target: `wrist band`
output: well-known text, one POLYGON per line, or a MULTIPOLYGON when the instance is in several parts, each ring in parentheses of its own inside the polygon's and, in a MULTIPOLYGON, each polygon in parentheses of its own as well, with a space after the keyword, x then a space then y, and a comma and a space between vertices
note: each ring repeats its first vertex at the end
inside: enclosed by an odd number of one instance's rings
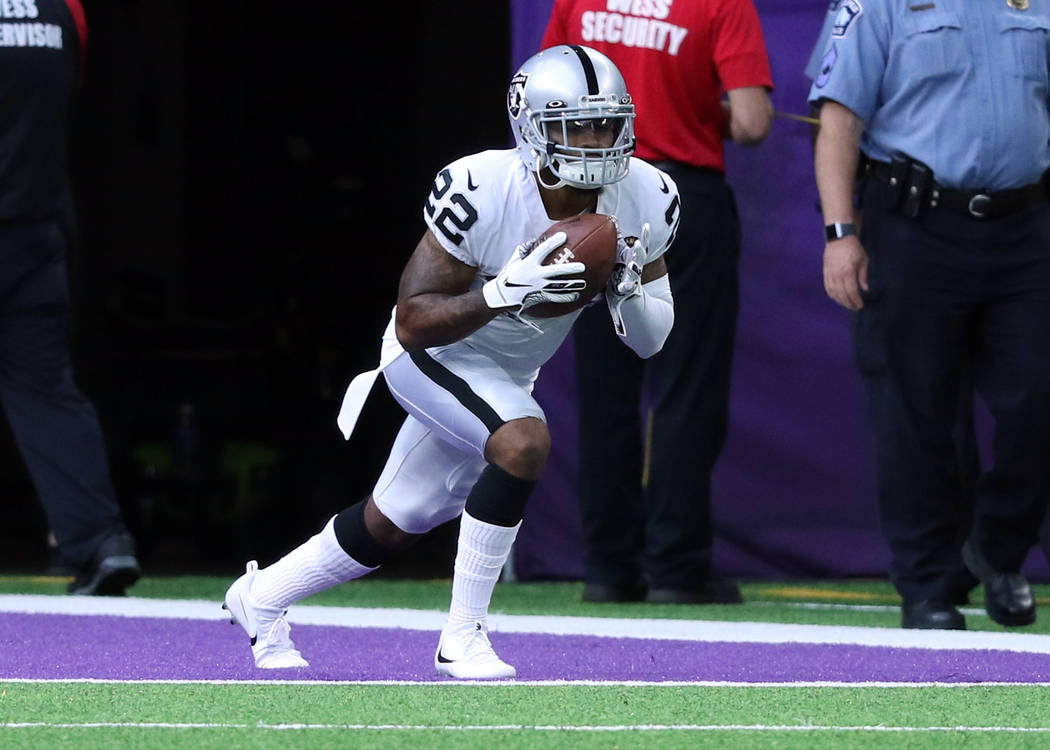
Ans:
POLYGON ((828 242, 846 237, 846 236, 857 235, 857 230, 854 223, 847 223, 835 222, 825 226, 825 235, 828 242))

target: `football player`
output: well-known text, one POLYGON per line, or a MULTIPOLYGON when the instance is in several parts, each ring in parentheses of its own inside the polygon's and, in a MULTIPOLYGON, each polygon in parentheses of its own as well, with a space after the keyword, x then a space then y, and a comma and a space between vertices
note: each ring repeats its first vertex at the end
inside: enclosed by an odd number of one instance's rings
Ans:
POLYGON ((408 414, 371 496, 334 516, 319 533, 269 567, 259 570, 254 560, 227 591, 224 606, 250 635, 257 668, 307 667, 290 639, 285 608, 310 594, 368 574, 435 527, 460 515, 461 521, 449 614, 433 660, 439 674, 466 679, 513 678, 517 670, 496 655, 486 632, 489 600, 520 526, 526 502, 545 465, 551 442, 543 411, 530 394, 541 365, 551 357, 567 335, 579 310, 552 317, 529 317, 529 308, 539 303, 570 304, 578 300, 580 283, 564 279, 585 269, 581 262, 544 266, 542 261, 566 240, 562 231, 539 243, 533 242, 555 221, 591 211, 615 217, 621 237, 616 268, 604 294, 617 330, 627 345, 646 358, 660 349, 673 324, 673 303, 663 255, 674 238, 680 213, 677 188, 669 176, 632 156, 634 107, 620 72, 606 56, 581 46, 558 46, 533 55, 512 78, 506 102, 517 148, 481 152, 458 160, 439 171, 422 209, 426 230, 402 273, 396 306, 383 338, 379 368, 356 377, 347 392, 338 422, 347 438, 377 372, 408 414))

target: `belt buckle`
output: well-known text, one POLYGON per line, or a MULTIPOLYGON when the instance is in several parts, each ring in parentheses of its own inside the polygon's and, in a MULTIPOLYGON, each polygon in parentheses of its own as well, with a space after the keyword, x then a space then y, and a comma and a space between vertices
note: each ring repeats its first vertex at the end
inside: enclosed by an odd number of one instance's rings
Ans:
POLYGON ((991 197, 983 193, 978 193, 971 198, 968 204, 968 212, 974 217, 978 219, 983 219, 988 217, 988 211, 992 201, 991 197))

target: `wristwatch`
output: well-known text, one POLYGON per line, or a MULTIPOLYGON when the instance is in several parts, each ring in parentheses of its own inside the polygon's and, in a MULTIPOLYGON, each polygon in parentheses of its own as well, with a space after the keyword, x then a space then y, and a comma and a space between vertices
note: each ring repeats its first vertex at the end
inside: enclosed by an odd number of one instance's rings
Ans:
POLYGON ((857 235, 857 230, 854 223, 849 223, 835 222, 825 226, 825 235, 828 242, 853 235, 857 235))

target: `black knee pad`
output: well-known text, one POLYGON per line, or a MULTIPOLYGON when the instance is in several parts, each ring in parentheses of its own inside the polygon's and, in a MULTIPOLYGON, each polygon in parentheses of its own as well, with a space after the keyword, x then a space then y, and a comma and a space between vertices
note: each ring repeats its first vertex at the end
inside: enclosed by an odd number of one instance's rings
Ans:
POLYGON ((365 505, 367 501, 363 500, 345 509, 335 517, 333 526, 337 541, 346 553, 359 563, 367 567, 377 567, 394 557, 394 551, 379 543, 367 529, 364 518, 365 505))
POLYGON ((490 463, 485 468, 466 499, 465 511, 472 517, 483 522, 505 527, 513 527, 521 521, 525 506, 537 481, 523 479, 513 476, 495 464, 490 463))

